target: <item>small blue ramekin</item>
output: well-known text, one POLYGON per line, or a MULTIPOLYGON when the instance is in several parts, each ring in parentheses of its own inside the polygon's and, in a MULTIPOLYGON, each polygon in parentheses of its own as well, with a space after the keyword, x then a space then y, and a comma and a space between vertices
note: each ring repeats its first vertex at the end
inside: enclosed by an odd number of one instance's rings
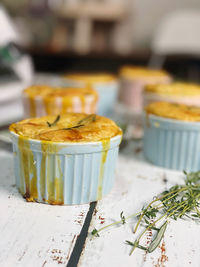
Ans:
POLYGON ((147 160, 154 164, 158 166, 167 168, 171 169, 190 171, 200 171, 200 122, 191 122, 183 121, 172 119, 165 118, 153 115, 147 115, 144 119, 144 155, 147 160))
POLYGON ((105 84, 98 83, 94 85, 94 89, 99 93, 99 97, 98 112, 99 115, 108 117, 112 117, 114 108, 117 102, 119 87, 119 83, 116 81, 111 81, 113 82, 103 83, 105 84))
POLYGON ((114 181, 114 174, 116 162, 118 155, 118 150, 122 136, 118 135, 106 141, 85 143, 60 143, 36 140, 25 138, 18 135, 11 130, 11 136, 13 143, 15 171, 16 181, 17 187, 22 195, 29 201, 33 201, 58 205, 68 205, 89 203, 100 199, 111 191, 114 181))
MULTIPOLYGON (((105 82, 96 82, 92 84, 92 87, 98 92, 99 96, 98 106, 98 110, 97 114, 102 116, 111 117, 112 117, 115 104, 117 103, 119 88, 119 83, 117 79, 116 80, 105 82)), ((65 86, 72 86, 81 87, 85 86, 85 82, 71 80, 67 78, 65 78, 63 83, 64 83, 65 86)))

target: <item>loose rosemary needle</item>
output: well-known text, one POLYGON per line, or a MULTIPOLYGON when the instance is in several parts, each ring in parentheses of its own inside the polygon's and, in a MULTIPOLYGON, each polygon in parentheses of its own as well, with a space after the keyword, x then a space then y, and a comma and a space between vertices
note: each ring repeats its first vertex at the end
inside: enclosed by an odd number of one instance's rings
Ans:
POLYGON ((60 119, 60 115, 58 115, 54 121, 53 123, 47 122, 49 121, 46 122, 49 128, 50 127, 57 125, 56 124, 60 119))
MULTIPOLYGON (((62 129, 64 130, 69 130, 83 127, 84 126, 87 124, 88 124, 95 121, 96 119, 96 114, 92 114, 88 116, 87 116, 83 119, 82 119, 75 125, 71 127, 65 128, 62 129)), ((58 115, 55 120, 51 123, 47 121, 46 124, 47 122, 48 127, 50 127, 55 126, 60 119, 60 115, 58 115)))
POLYGON ((83 127, 88 124, 95 121, 96 119, 96 114, 92 114, 88 116, 83 119, 82 119, 75 125, 71 127, 64 128, 61 130, 68 130, 77 129, 83 127))
POLYGON ((134 242, 126 240, 126 243, 132 247, 130 252, 130 256, 136 248, 145 250, 150 253, 154 251, 159 245, 163 237, 166 230, 169 218, 176 220, 180 218, 189 218, 193 220, 200 220, 200 209, 199 211, 200 203, 200 172, 193 172, 189 173, 183 172, 186 176, 184 185, 176 185, 158 195, 159 196, 154 197, 152 201, 144 207, 142 208, 140 212, 131 215, 125 218, 122 211, 120 215, 121 220, 106 226, 97 230, 96 228, 90 233, 94 236, 99 236, 99 232, 117 224, 124 224, 128 219, 133 218, 137 218, 137 222, 134 228, 134 234, 139 230, 137 229, 144 228, 134 242), (148 230, 156 231, 155 237, 149 245, 145 247, 140 244, 142 238, 148 230), (162 222, 163 222, 160 228, 156 226, 162 222))

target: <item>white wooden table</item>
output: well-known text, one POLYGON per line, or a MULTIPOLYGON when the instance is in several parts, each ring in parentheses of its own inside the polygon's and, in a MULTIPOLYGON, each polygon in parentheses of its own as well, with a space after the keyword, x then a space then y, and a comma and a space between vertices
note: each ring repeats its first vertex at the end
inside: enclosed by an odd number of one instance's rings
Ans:
MULTIPOLYGON (((113 222, 119 220, 121 211, 127 216, 140 210, 144 204, 153 198, 153 196, 174 184, 183 182, 183 173, 172 171, 155 167, 145 162, 142 157, 141 144, 131 142, 119 157, 116 173, 116 183, 111 193, 97 204, 92 216, 90 224, 88 236, 85 241, 80 231, 85 227, 84 223, 89 210, 90 205, 72 206, 55 206, 33 203, 27 203, 16 190, 12 162, 12 154, 4 151, 0 149, 0 267, 25 266, 43 266, 47 267, 52 266, 75 266, 73 259, 78 258, 77 253, 71 253, 77 249, 75 245, 81 238, 84 244, 78 264, 79 267, 108 267, 113 266, 118 267, 137 267, 162 266, 179 267, 189 266, 196 267, 200 266, 200 225, 194 222, 182 220, 176 221, 170 221, 164 239, 161 243, 160 247, 150 254, 146 254, 144 251, 137 249, 132 256, 129 256, 130 246, 125 244, 125 240, 133 241, 137 237, 133 233, 134 220, 129 220, 126 224, 109 229, 101 232, 100 236, 92 239, 90 234, 94 227, 98 229, 103 226, 113 222)), ((152 237, 146 234, 144 242, 148 242, 152 237)))
POLYGON ((89 209, 89 205, 71 206, 54 206, 42 204, 26 202, 16 190, 12 162, 12 154, 0 150, 0 237, 0 267, 25 266, 41 267, 54 266, 66 266, 72 252, 78 236, 79 235, 85 220, 85 218, 89 209))

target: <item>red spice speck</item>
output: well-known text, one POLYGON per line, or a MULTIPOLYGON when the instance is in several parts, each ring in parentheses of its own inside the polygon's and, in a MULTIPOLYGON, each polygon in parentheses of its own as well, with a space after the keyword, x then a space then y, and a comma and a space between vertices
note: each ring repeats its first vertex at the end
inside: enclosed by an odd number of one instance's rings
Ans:
POLYGON ((105 222, 105 218, 104 218, 100 216, 99 215, 99 220, 101 220, 100 224, 104 224, 105 222))
MULTIPOLYGON (((148 229, 147 232, 147 238, 146 245, 147 247, 148 243, 149 245, 152 240, 152 229, 148 229)), ((143 258, 144 263, 146 261, 147 253, 149 252, 145 251, 143 258)))
POLYGON ((161 245, 159 247, 161 254, 157 261, 157 262, 154 267, 165 267, 164 263, 167 261, 168 261, 168 256, 166 254, 165 242, 163 241, 161 245))
POLYGON ((82 225, 83 221, 83 218, 85 214, 84 212, 80 212, 80 214, 79 214, 74 222, 80 225, 82 225))

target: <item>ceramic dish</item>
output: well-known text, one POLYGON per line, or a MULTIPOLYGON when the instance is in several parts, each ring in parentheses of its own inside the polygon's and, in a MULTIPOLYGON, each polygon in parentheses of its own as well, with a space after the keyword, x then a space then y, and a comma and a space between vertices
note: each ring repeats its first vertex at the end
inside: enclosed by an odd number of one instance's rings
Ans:
POLYGON ((120 100, 123 104, 134 112, 138 113, 142 112, 143 106, 143 92, 145 85, 150 84, 158 84, 156 83, 166 84, 171 83, 172 79, 172 77, 166 72, 162 70, 153 70, 142 67, 126 66, 125 66, 120 69, 120 91, 119 96, 120 100))
MULTIPOLYGON (((185 116, 184 121, 181 116, 183 114, 177 112, 175 116, 178 115, 178 118, 169 118, 152 114, 145 113, 144 124, 144 155, 146 159, 155 165, 171 169, 174 169, 182 171, 185 170, 189 172, 194 171, 200 171, 200 120, 200 110, 198 110, 198 117, 194 118, 185 116), (192 121, 193 118, 196 121, 192 121)), ((156 105, 156 102, 151 105, 156 105)), ((170 114, 170 110, 168 113, 170 114)))
POLYGON ((147 85, 144 90, 144 104, 145 106, 153 102, 161 101, 165 101, 175 103, 190 105, 200 106, 200 86, 196 84, 189 83, 185 83, 175 82, 177 83, 165 84, 147 85))
MULTIPOLYGON (((13 143, 16 182, 16 184, 21 194, 25 197, 27 201, 32 201, 58 205, 67 205, 87 203, 98 200, 110 192, 114 183, 114 174, 118 152, 119 145, 121 141, 122 135, 121 130, 109 119, 97 117, 97 122, 90 121, 89 124, 96 124, 101 125, 100 119, 103 124, 108 126, 111 122, 114 133, 112 137, 108 137, 105 130, 105 137, 98 141, 80 141, 81 131, 84 132, 84 140, 91 139, 91 134, 96 134, 96 139, 104 130, 98 132, 98 127, 94 126, 84 126, 80 129, 76 128, 69 130, 65 128, 66 130, 56 128, 53 137, 50 132, 42 132, 43 139, 48 139, 47 136, 51 136, 52 141, 35 139, 22 135, 21 130, 26 135, 32 136, 32 127, 37 127, 34 119, 23 121, 21 126, 20 131, 16 132, 16 124, 10 125, 10 130, 13 143), (66 138, 67 141, 53 141, 56 140, 63 140, 66 138), (72 142, 70 138, 74 138, 72 142)), ((43 125, 38 128, 41 133, 41 127, 47 127, 43 125)), ((80 118, 85 118, 84 114, 77 114, 83 116, 80 118)), ((45 119, 51 120, 51 117, 45 117, 45 119)), ((65 119, 69 115, 65 115, 65 119)), ((51 126, 54 128, 59 126, 51 126)), ((40 120, 39 124, 42 125, 40 120)))
POLYGON ((97 108, 98 96, 97 92, 90 87, 78 88, 59 88, 48 86, 35 85, 26 89, 23 93, 24 115, 26 117, 38 117, 48 115, 52 115, 63 114, 67 112, 77 112, 75 113, 83 112, 89 114, 96 113, 97 108))
POLYGON ((111 117, 113 112, 113 109, 117 101, 118 96, 119 84, 118 80, 115 76, 110 74, 96 73, 97 74, 89 73, 78 73, 76 74, 69 74, 64 76, 64 79, 65 85, 70 86, 77 86, 81 87, 86 85, 87 83, 91 86, 97 91, 99 95, 98 112, 99 115, 111 117))

